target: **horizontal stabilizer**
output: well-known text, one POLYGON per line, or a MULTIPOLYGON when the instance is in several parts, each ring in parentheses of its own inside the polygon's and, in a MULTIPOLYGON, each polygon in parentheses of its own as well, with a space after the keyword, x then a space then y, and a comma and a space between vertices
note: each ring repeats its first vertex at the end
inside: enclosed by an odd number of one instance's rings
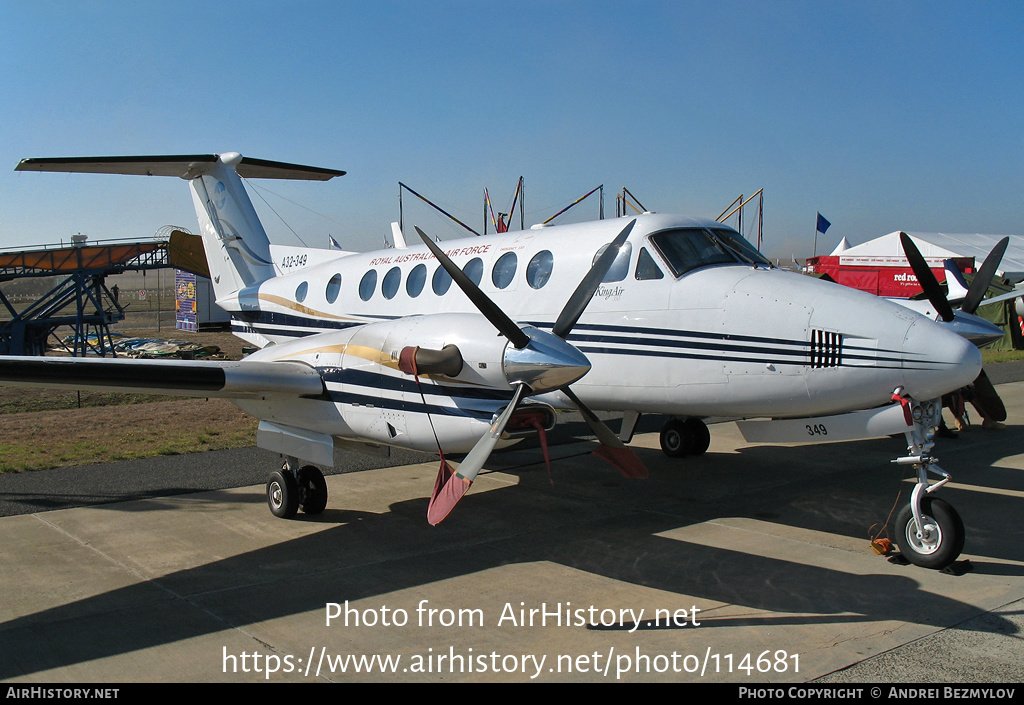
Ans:
MULTIPOLYGON (((182 155, 178 156, 124 156, 102 157, 40 158, 23 159, 15 168, 19 171, 61 172, 158 176, 169 176, 192 179, 205 173, 220 161, 221 155, 182 155)), ((235 167, 238 174, 244 178, 294 179, 325 181, 335 177, 345 175, 344 171, 242 157, 235 167)))
POLYGON ((0 356, 0 386, 28 386, 70 389, 99 389, 107 391, 149 393, 201 397, 251 398, 266 394, 283 394, 295 396, 318 396, 323 393, 322 379, 315 369, 298 362, 199 361, 178 361, 95 358, 10 356, 0 356))

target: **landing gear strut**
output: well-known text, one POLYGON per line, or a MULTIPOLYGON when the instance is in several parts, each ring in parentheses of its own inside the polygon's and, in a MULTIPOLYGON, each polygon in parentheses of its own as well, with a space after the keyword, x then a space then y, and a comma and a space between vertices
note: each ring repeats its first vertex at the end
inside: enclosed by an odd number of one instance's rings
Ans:
POLYGON ((661 448, 668 457, 684 457, 688 455, 700 455, 706 452, 710 443, 710 433, 705 423, 699 419, 693 418, 682 419, 676 418, 670 418, 664 425, 660 435, 661 448))
POLYGON ((292 519, 300 508, 305 514, 314 515, 322 513, 326 507, 328 496, 327 484, 322 472, 314 465, 305 465, 294 471, 297 459, 287 458, 281 470, 271 473, 266 486, 267 501, 272 513, 279 518, 292 519))
POLYGON ((963 522, 953 507, 946 502, 930 495, 950 480, 951 476, 939 467, 936 459, 930 455, 936 430, 940 422, 941 406, 939 400, 919 402, 902 395, 899 388, 893 396, 902 404, 912 428, 905 432, 908 443, 908 454, 891 462, 903 465, 913 465, 918 476, 910 501, 897 515, 893 537, 903 556, 915 565, 935 569, 945 568, 955 561, 963 549, 965 533, 963 522), (941 478, 935 483, 929 482, 929 472, 941 478))

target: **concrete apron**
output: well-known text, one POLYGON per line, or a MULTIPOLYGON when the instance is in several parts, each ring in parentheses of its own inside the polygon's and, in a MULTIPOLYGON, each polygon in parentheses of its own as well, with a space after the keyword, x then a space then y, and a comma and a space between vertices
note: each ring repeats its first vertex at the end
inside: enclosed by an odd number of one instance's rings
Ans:
POLYGON ((329 508, 319 517, 282 521, 270 515, 261 486, 0 518, 0 680, 19 682, 88 683, 136 682, 501 681, 801 683, 812 679, 898 682, 1021 681, 1024 648, 1019 638, 1024 591, 1024 524, 1018 520, 1024 492, 1024 382, 998 387, 1010 414, 1005 431, 972 430, 939 445, 935 453, 954 481, 937 493, 959 510, 967 529, 961 576, 892 563, 872 551, 868 542, 908 498, 912 485, 890 461, 905 450, 902 438, 798 447, 745 445, 732 422, 713 425, 711 450, 701 457, 670 461, 659 451, 657 434, 638 436, 632 444, 652 474, 647 480, 626 480, 581 444, 556 447, 550 476, 535 449, 497 455, 445 523, 430 528, 424 516, 437 465, 416 465, 329 476, 329 508))

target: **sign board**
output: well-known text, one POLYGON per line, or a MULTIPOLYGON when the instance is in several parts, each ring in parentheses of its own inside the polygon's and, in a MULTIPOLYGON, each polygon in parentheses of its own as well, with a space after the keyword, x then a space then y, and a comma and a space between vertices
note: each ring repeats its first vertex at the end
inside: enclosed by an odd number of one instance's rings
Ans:
POLYGON ((196 332, 198 329, 196 289, 196 275, 182 270, 175 270, 175 295, 176 329, 196 332))

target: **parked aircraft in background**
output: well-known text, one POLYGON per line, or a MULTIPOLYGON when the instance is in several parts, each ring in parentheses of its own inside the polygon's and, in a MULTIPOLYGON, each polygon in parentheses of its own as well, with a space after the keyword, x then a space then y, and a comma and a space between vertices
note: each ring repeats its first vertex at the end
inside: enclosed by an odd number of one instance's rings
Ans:
POLYGON ((231 313, 234 333, 262 348, 240 362, 178 362, 64 358, 6 358, 0 362, 2 383, 137 390, 229 398, 259 420, 258 444, 287 458, 267 483, 268 503, 277 516, 322 512, 327 502, 326 482, 314 464, 332 465, 335 446, 373 450, 389 446, 441 452, 442 462, 427 511, 430 523, 440 522, 464 495, 494 448, 526 433, 543 433, 557 422, 556 410, 578 408, 600 442, 596 453, 631 478, 648 472, 626 444, 641 413, 670 416, 661 434, 663 451, 674 456, 705 452, 710 438, 703 417, 764 418, 740 423, 748 440, 818 442, 906 433, 910 450, 898 462, 916 467, 918 483, 896 526, 897 544, 913 563, 942 568, 960 555, 965 531, 954 509, 931 494, 949 479, 930 455, 942 395, 974 381, 981 367, 981 355, 971 342, 926 317, 878 297, 775 268, 736 231, 716 221, 661 214, 524 230, 438 243, 419 230, 420 245, 395 236, 396 248, 347 255, 281 275, 274 270, 266 236, 240 177, 330 179, 344 172, 225 155, 31 159, 20 162, 19 170, 178 176, 190 185, 218 305, 231 313), (592 411, 622 411, 625 421, 617 436, 592 411), (469 453, 457 468, 449 467, 444 455, 469 453))
POLYGON ((1003 337, 1003 331, 975 313, 980 306, 995 303, 1024 295, 1024 291, 985 299, 1009 241, 1008 237, 1002 239, 989 254, 974 278, 970 287, 966 288, 961 274, 952 261, 945 262, 947 293, 943 290, 911 237, 904 233, 900 233, 901 244, 917 279, 923 290, 925 299, 890 299, 946 326, 979 346, 983 346, 1003 337))

